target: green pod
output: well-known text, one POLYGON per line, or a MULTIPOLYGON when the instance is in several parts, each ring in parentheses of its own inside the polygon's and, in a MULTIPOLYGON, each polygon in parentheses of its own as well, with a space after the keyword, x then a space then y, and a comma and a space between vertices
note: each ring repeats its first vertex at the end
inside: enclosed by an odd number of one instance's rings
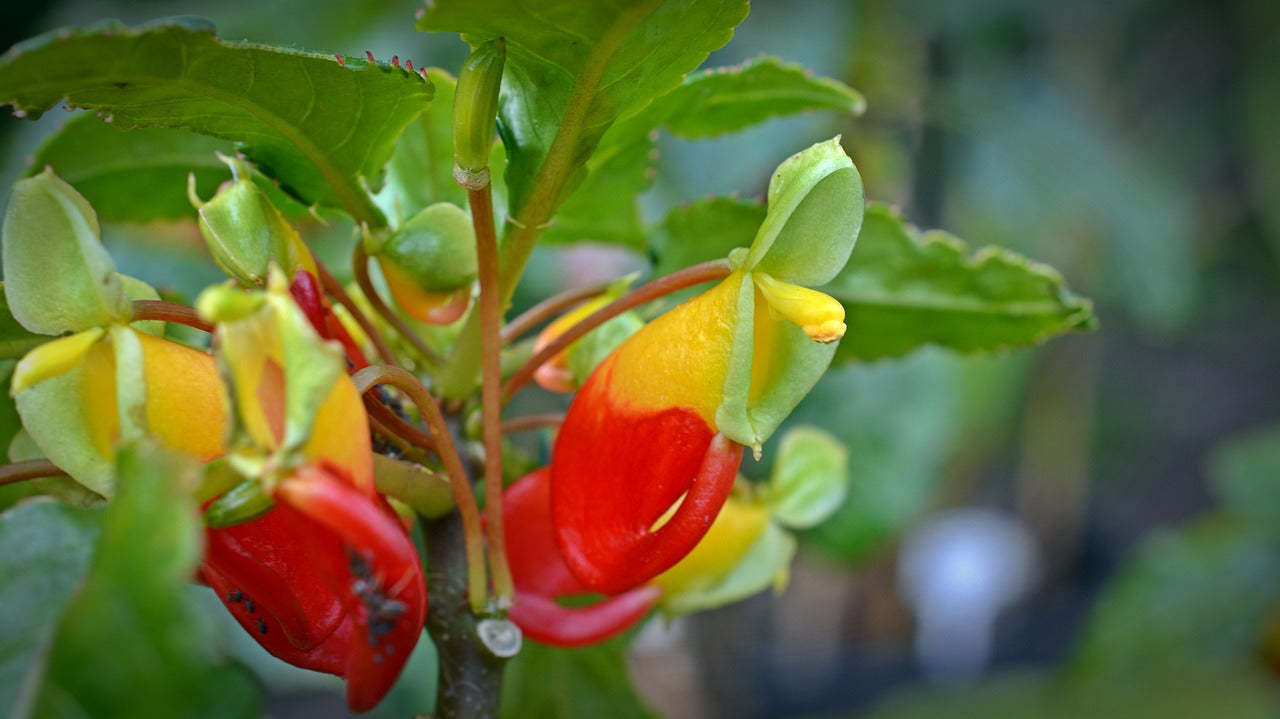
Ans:
POLYGON ((366 252, 377 259, 397 304, 410 315, 424 322, 441 323, 440 308, 461 304, 444 323, 451 322, 466 308, 477 271, 477 260, 474 230, 469 217, 462 209, 449 203, 436 203, 425 208, 380 243, 371 238, 366 243, 366 252))
POLYGON ((249 286, 263 286, 271 261, 289 271, 298 263, 296 232, 260 188, 252 181, 249 166, 241 159, 218 155, 232 170, 233 180, 221 188, 212 200, 202 204, 192 193, 192 202, 198 207, 199 227, 212 258, 228 275, 249 286))
POLYGON ((132 306, 122 287, 113 261, 100 242, 100 231, 96 213, 85 198, 47 168, 38 175, 20 180, 13 185, 3 222, 2 235, 5 295, 12 315, 27 330, 40 334, 56 335, 129 320, 132 306))
POLYGON ((209 504, 203 512, 203 519, 206 526, 212 528, 219 528, 231 526, 249 521, 263 515, 274 506, 273 501, 263 490, 262 483, 255 479, 243 481, 209 504))
POLYGON ((505 42, 503 38, 497 38, 479 46, 467 60, 458 76, 454 104, 453 127, 455 155, 455 179, 467 189, 479 189, 488 184, 487 167, 495 133, 499 94, 505 59, 505 42), (473 187, 471 183, 478 182, 483 175, 483 181, 473 187))

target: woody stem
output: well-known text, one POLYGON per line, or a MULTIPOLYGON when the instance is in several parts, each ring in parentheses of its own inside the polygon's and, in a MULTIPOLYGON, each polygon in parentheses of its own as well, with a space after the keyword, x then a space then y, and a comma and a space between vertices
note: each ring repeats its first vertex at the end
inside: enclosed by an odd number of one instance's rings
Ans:
POLYGON ((456 445, 435 399, 418 380, 415 376, 402 368, 392 365, 373 365, 360 370, 350 377, 362 394, 380 384, 388 384, 400 390, 417 405, 433 436, 436 451, 449 477, 451 487, 461 520, 465 541, 468 583, 468 599, 473 612, 482 613, 486 607, 486 577, 484 560, 483 537, 477 503, 456 445))
POLYGON ((501 417, 501 370, 500 363, 502 307, 497 244, 490 185, 486 184, 480 189, 467 189, 477 244, 478 275, 480 286, 481 337, 482 355, 481 376, 482 428, 485 453, 484 474, 489 560, 497 601, 500 609, 508 609, 514 595, 514 586, 507 560, 502 506, 501 417))
POLYGON ((538 368, 586 334, 614 317, 643 304, 694 285, 721 279, 729 275, 731 269, 727 260, 721 259, 701 263, 662 277, 635 289, 586 317, 555 338, 537 352, 509 378, 502 392, 502 400, 504 404, 525 384, 530 380, 538 368))

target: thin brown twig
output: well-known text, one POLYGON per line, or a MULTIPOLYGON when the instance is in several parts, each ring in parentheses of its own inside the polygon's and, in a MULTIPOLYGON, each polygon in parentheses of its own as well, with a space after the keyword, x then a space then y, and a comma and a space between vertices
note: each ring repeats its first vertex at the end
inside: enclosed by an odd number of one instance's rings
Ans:
POLYGON ((358 285, 374 310, 386 321, 394 327, 422 356, 431 366, 439 366, 442 359, 399 315, 386 304, 373 286, 368 269, 368 258, 361 243, 357 242, 353 251, 353 273, 358 285))
POLYGON ((142 321, 155 320, 180 324, 209 333, 213 332, 214 326, 201 318, 194 308, 178 303, 160 300, 135 300, 132 302, 133 312, 132 321, 142 321))
POLYGON ((603 294, 613 282, 611 281, 572 289, 552 296, 533 306, 507 324, 502 330, 501 341, 504 345, 521 336, 543 321, 582 302, 603 294))
POLYGON ((492 206, 491 187, 487 184, 479 189, 468 189, 469 204, 476 233, 481 322, 482 362, 481 374, 482 430, 485 453, 484 474, 490 570, 499 609, 508 609, 514 597, 514 584, 507 559, 502 499, 503 488, 501 454, 502 431, 501 426, 501 364, 500 359, 502 310, 501 289, 499 283, 499 261, 492 206))
POLYGON ((539 413, 509 419, 502 422, 501 427, 503 434, 507 434, 557 426, 563 423, 565 417, 565 413, 539 413))
POLYGON ((34 459, 4 465, 0 465, 0 486, 40 478, 66 475, 66 472, 46 459, 34 459))
POLYGON ((385 339, 381 334, 328 269, 318 258, 314 258, 321 282, 325 289, 337 299, 345 307, 373 344, 380 359, 387 364, 395 364, 395 357, 385 339))
POLYGON ((477 613, 485 611, 487 590, 485 571, 483 537, 478 506, 458 450, 436 400, 412 373, 396 365, 372 365, 355 372, 351 378, 363 395, 379 384, 388 384, 400 390, 417 405, 433 436, 436 451, 447 473, 464 529, 467 555, 469 598, 472 609, 477 613))
POLYGON ((652 281, 633 290, 598 310, 553 339, 510 376, 503 388, 502 400, 504 404, 525 384, 531 379, 538 368, 586 334, 602 324, 626 311, 669 294, 691 286, 724 278, 732 272, 727 259, 718 259, 694 265, 652 281))

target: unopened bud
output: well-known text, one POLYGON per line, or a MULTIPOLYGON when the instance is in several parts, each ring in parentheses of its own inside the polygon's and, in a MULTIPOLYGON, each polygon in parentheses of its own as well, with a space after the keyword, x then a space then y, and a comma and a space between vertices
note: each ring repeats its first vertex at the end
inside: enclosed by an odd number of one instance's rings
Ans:
POLYGON ((453 125, 455 156, 455 179, 466 189, 480 189, 488 184, 488 162, 495 132, 499 93, 505 59, 505 42, 503 38, 496 38, 478 47, 467 60, 458 76, 454 105, 453 125))
POLYGON ((447 203, 437 203, 423 209, 403 226, 380 243, 373 240, 366 241, 366 252, 376 258, 397 304, 415 319, 434 324, 448 324, 457 319, 466 309, 470 301, 471 287, 478 271, 474 230, 469 217, 460 207, 447 203))
POLYGON ((263 286, 271 261, 291 272, 304 262, 305 250, 297 233, 259 187, 252 181, 249 167, 244 160, 219 154, 219 158, 231 168, 234 178, 209 202, 201 204, 190 187, 189 194, 194 205, 198 207, 200 231, 215 262, 228 274, 246 285, 263 286))

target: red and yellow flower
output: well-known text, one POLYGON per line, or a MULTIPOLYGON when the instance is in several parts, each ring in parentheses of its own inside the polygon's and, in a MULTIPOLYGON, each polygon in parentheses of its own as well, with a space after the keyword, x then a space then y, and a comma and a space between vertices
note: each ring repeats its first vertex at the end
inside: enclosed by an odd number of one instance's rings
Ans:
POLYGON ((861 178, 836 138, 799 153, 782 164, 770 182, 768 214, 751 246, 730 253, 731 274, 715 287, 654 320, 619 347, 591 374, 571 405, 554 447, 551 469, 551 497, 558 548, 574 576, 592 590, 612 595, 643 584, 673 566, 703 538, 730 493, 744 445, 756 452, 824 372, 844 331, 842 305, 828 296, 807 287, 827 283, 849 258, 862 217, 861 178))

